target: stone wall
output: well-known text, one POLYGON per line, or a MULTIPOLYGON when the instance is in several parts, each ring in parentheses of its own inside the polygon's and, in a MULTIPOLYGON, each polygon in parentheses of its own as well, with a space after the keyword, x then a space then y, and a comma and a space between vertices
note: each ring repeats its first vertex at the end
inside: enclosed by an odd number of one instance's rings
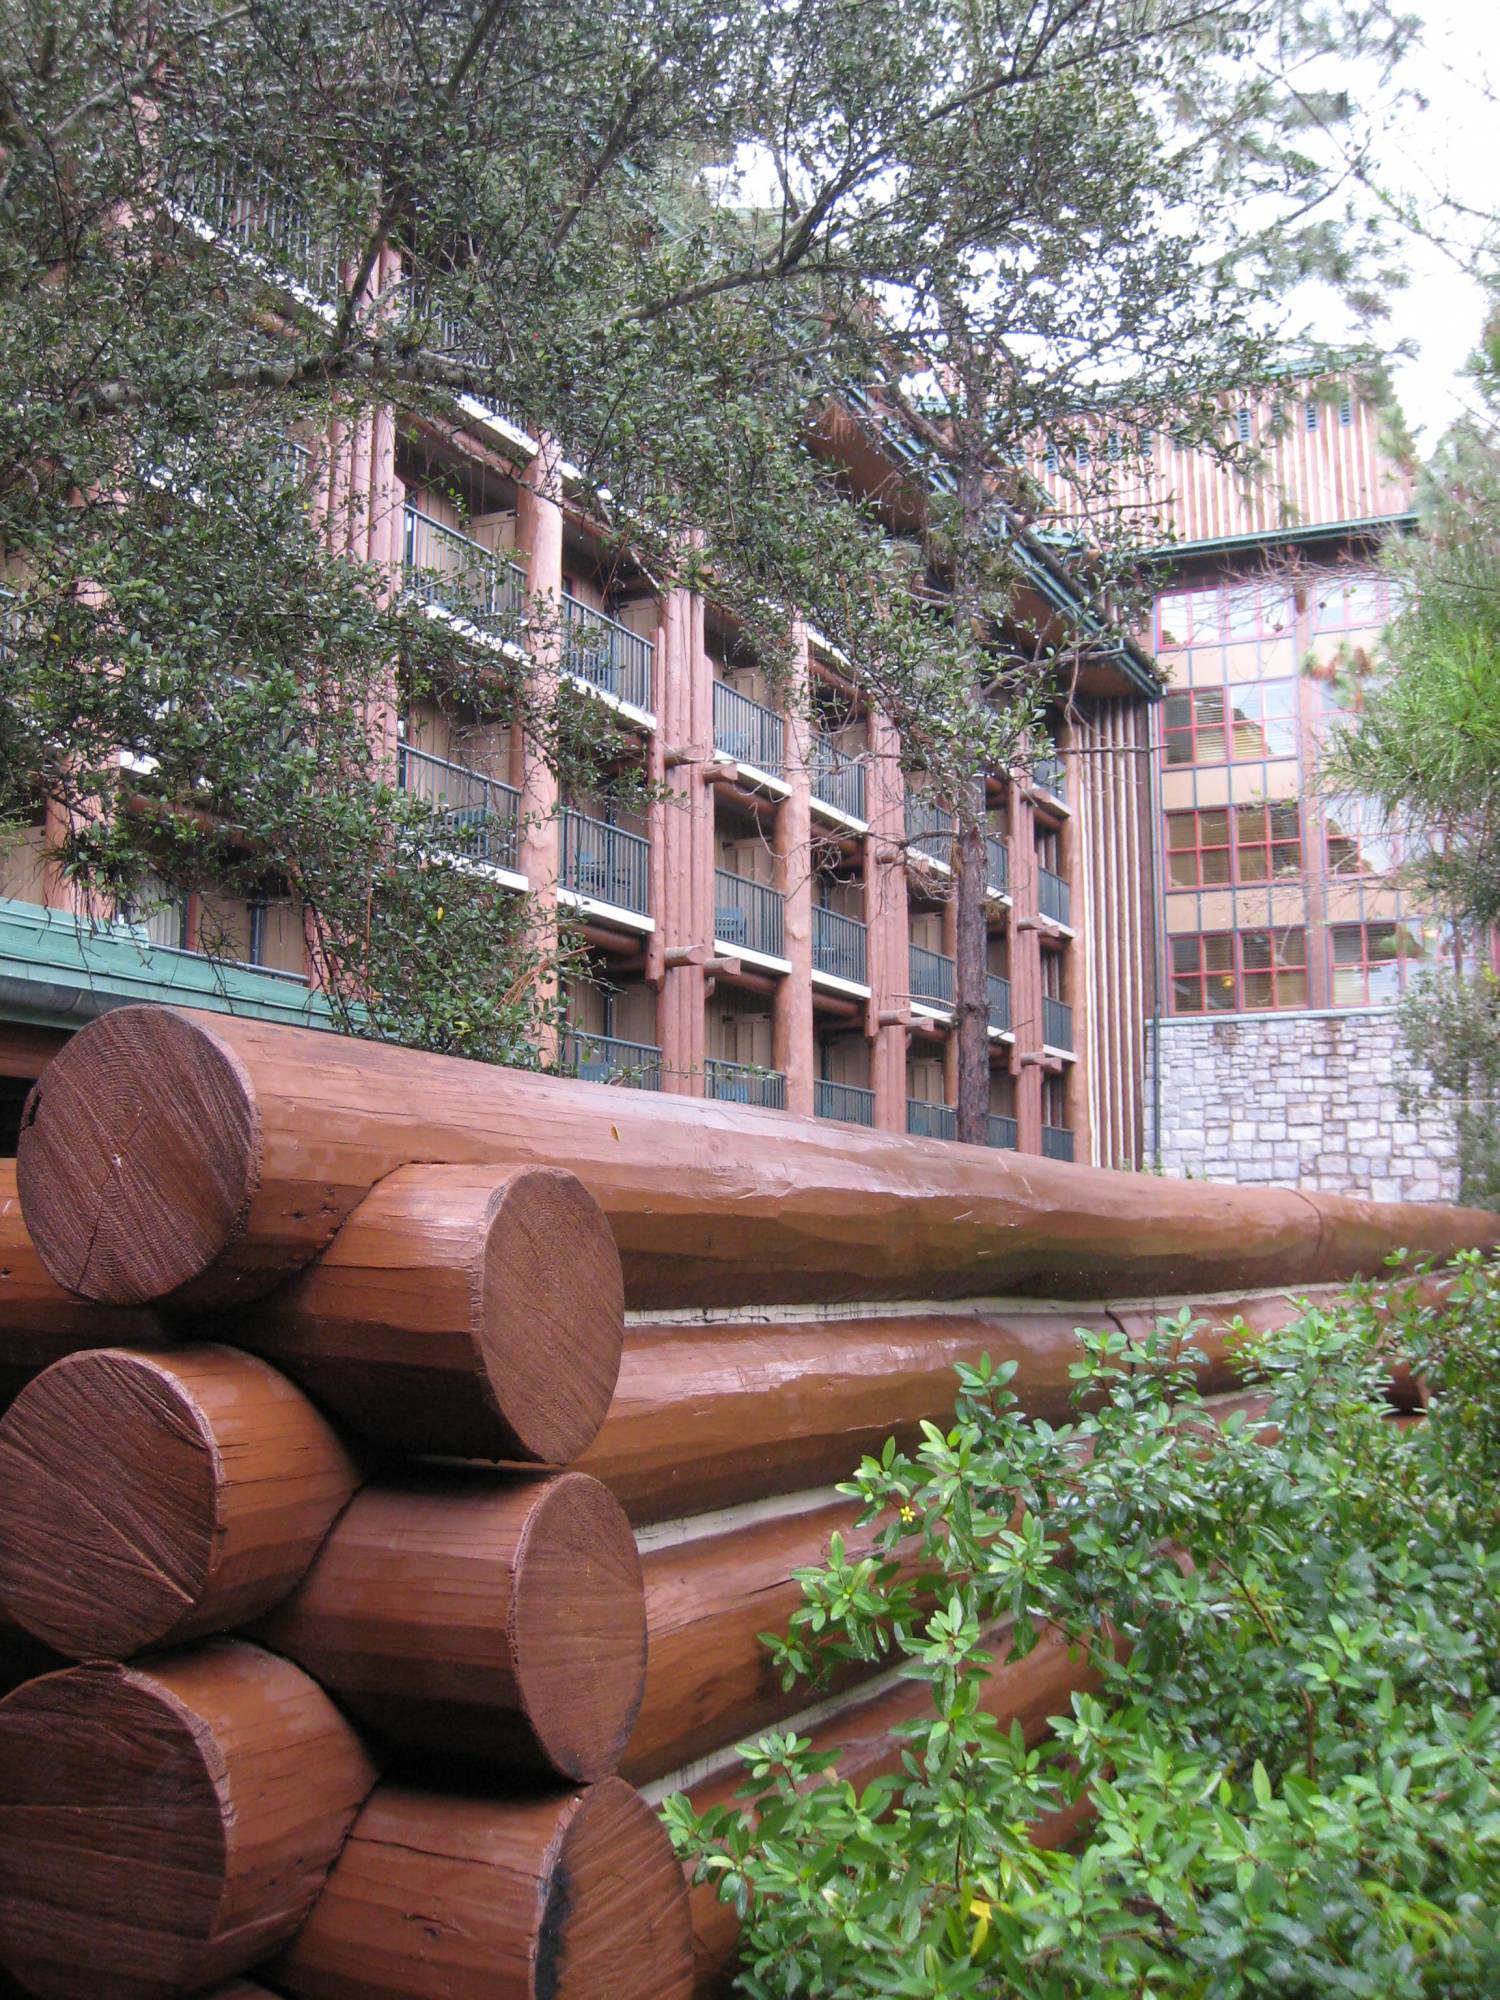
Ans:
MULTIPOLYGON (((1396 1016, 1388 1010, 1172 1019, 1161 1021, 1160 1162, 1168 1174, 1362 1194, 1383 1200, 1450 1200, 1456 1198, 1457 1178, 1451 1122, 1430 1111, 1414 1118, 1402 1114, 1394 1082, 1403 1059, 1396 1016)), ((1146 1092, 1149 1120, 1154 1099, 1148 1026, 1146 1092)))

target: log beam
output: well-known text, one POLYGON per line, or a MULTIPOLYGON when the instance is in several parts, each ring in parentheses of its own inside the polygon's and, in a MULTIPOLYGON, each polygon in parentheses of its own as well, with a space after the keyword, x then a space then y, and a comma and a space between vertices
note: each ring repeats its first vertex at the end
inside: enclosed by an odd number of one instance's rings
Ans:
POLYGON ((1003 1291, 1072 1298, 1324 1283, 1380 1270, 1392 1244, 1439 1255, 1500 1240, 1500 1217, 1486 1213, 1115 1173, 646 1092, 630 1093, 253 1020, 151 1007, 121 1007, 88 1024, 53 1060, 29 1099, 20 1136, 20 1188, 28 1226, 48 1272, 60 1283, 110 1304, 217 1304, 260 1295, 314 1258, 378 1179, 413 1160, 562 1165, 578 1173, 608 1213, 623 1259, 627 1304, 642 1308, 962 1296, 1003 1291))

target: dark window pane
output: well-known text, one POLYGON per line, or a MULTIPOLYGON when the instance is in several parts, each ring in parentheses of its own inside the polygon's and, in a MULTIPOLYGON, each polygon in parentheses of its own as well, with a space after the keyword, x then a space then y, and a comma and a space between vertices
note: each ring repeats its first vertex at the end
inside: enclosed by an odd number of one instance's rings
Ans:
POLYGON ((1197 691, 1193 697, 1197 719, 1200 725, 1222 723, 1226 715, 1226 702, 1224 692, 1219 689, 1203 689, 1197 691))
POLYGON ((1198 857, 1195 851, 1180 852, 1169 855, 1168 875, 1170 885, 1176 887, 1192 887, 1198 884, 1198 857))
POLYGON ((1201 877, 1203 884, 1210 886, 1226 885, 1231 881, 1230 858, 1229 851, 1224 848, 1212 848, 1204 851, 1201 857, 1202 873, 1201 877))
POLYGON ((1275 946, 1278 963, 1284 966, 1304 966, 1306 962, 1305 945, 1305 931, 1300 927, 1290 927, 1275 933, 1275 946))
POLYGON ((1168 814, 1168 845, 1175 851, 1195 846, 1195 816, 1189 812, 1168 814))
POLYGON ((1229 840, 1229 821, 1227 812, 1220 809, 1208 809, 1199 814, 1200 843, 1205 847, 1226 846, 1229 840))
POLYGON ((1356 926, 1335 926, 1332 930, 1334 964, 1357 964, 1362 958, 1362 948, 1361 928, 1356 926))
POLYGON ((1305 1007, 1308 1003, 1306 973, 1301 971, 1288 971, 1281 974, 1278 980, 1278 1005, 1284 1007, 1305 1007))
POLYGON ((1272 963, 1272 957, 1270 933, 1263 930, 1241 932, 1240 936, 1242 961, 1247 970, 1268 968, 1272 963))
POLYGON ((1300 821, 1299 808, 1295 802, 1282 802, 1270 806, 1269 811, 1271 837, 1277 841, 1294 840, 1300 838, 1300 821))
POLYGON ((1173 980, 1173 1012, 1178 1013, 1194 1013, 1203 1011, 1201 983, 1197 979, 1178 976, 1173 980))
POLYGON ((1274 1003, 1272 975, 1264 973, 1246 973, 1244 980, 1244 1005, 1248 1008, 1270 1008, 1274 1003))
POLYGON ((1237 1005, 1234 977, 1230 974, 1212 975, 1206 982, 1206 1007, 1208 1011, 1233 1011, 1237 1005))
POLYGON ((1233 971, 1233 937, 1228 934, 1215 934, 1203 938, 1203 962, 1210 971, 1233 971))
POLYGON ((1165 699, 1163 706, 1165 726, 1170 729, 1185 727, 1190 723, 1192 710, 1190 694, 1182 693, 1168 695, 1165 699))
POLYGON ((1166 743, 1166 760, 1169 766, 1189 765, 1193 760, 1193 749, 1191 737, 1184 731, 1167 735, 1166 743))
POLYGON ((1265 881, 1269 873, 1267 853, 1265 847, 1249 847, 1241 846, 1239 850, 1240 880, 1247 883, 1265 881))
POLYGON ((1366 927, 1367 943, 1367 958, 1373 963, 1397 958, 1399 948, 1399 933, 1396 924, 1371 924, 1366 927))
POLYGON ((1197 971, 1200 961, 1200 939, 1195 936, 1178 936, 1171 939, 1172 966, 1175 972, 1197 971))

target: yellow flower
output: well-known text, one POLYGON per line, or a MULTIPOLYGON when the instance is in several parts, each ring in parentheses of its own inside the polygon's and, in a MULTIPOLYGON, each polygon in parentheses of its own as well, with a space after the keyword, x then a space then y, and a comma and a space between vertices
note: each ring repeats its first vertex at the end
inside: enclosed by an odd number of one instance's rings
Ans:
POLYGON ((909 1505, 903 1504, 900 1510, 900 1517, 903 1523, 911 1525, 917 1518, 915 1509, 909 1505))
POLYGON ((442 921, 445 913, 445 906, 440 904, 436 908, 434 914, 434 921, 442 921))
POLYGON ((989 1932, 992 1907, 989 1902, 976 1896, 969 1902, 969 1914, 977 1919, 969 1948, 971 1959, 975 1957, 983 1947, 989 1932))

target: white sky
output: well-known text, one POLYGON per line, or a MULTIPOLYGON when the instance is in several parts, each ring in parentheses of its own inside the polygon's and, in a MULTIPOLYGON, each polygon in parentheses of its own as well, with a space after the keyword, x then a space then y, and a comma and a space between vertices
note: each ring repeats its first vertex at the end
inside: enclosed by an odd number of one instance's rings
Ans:
MULTIPOLYGON (((1444 194, 1500 213, 1500 9, 1495 0, 1411 0, 1427 24, 1423 47, 1404 67, 1396 81, 1420 93, 1429 101, 1392 123, 1380 138, 1378 162, 1385 178, 1398 189, 1414 194, 1436 221, 1444 194)), ((1394 363, 1396 386, 1407 418, 1425 454, 1464 405, 1465 385, 1459 372, 1477 340, 1485 312, 1485 295, 1469 270, 1422 241, 1408 235, 1405 248, 1412 279, 1394 299, 1385 330, 1392 342, 1412 342, 1416 357, 1394 363)), ((1482 233, 1479 223, 1454 215, 1444 225, 1457 233, 1460 259, 1469 259, 1482 233)))

